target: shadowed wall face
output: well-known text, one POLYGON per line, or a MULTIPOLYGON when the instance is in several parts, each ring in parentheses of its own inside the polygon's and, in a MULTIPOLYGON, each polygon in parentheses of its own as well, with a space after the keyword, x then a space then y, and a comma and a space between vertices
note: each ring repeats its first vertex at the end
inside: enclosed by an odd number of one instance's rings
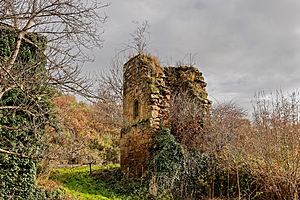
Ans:
POLYGON ((157 59, 151 56, 140 54, 130 59, 124 66, 123 105, 123 116, 125 124, 122 130, 120 142, 121 152, 121 168, 127 175, 137 177, 141 176, 146 169, 146 162, 150 155, 150 149, 155 135, 160 129, 161 122, 166 127, 170 127, 169 117, 171 96, 183 92, 187 92, 194 97, 200 100, 205 111, 209 108, 210 102, 207 98, 207 94, 205 90, 206 84, 202 75, 195 67, 161 67, 157 59))

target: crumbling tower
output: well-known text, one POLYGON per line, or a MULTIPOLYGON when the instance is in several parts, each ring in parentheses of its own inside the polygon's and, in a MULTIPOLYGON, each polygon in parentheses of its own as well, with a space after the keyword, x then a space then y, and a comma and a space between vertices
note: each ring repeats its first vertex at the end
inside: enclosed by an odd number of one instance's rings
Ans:
POLYGON ((123 104, 123 116, 125 123, 124 127, 121 132, 120 146, 121 150, 121 167, 124 172, 130 176, 141 176, 145 170, 146 162, 150 155, 150 150, 154 136, 160 129, 161 122, 165 127, 169 127, 169 117, 170 103, 172 95, 182 91, 187 91, 196 98, 200 100, 205 108, 209 108, 210 102, 207 98, 207 94, 205 90, 206 84, 199 70, 193 67, 161 67, 157 59, 151 56, 143 54, 139 54, 128 61, 124 66, 123 104))

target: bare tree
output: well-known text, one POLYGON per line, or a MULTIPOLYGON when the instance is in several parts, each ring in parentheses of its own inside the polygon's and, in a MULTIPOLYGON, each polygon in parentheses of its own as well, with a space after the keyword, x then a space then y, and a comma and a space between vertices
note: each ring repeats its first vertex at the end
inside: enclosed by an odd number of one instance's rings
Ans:
POLYGON ((0 85, 0 98, 9 90, 15 87, 22 87, 21 76, 33 66, 23 67, 22 69, 14 70, 14 65, 20 53, 21 45, 26 42, 31 44, 41 50, 28 35, 33 32, 47 37, 47 48, 45 52, 45 56, 47 60, 47 69, 49 77, 49 83, 58 87, 60 90, 76 92, 87 97, 94 97, 90 90, 91 84, 85 77, 81 77, 81 71, 80 66, 90 58, 84 53, 85 49, 89 49, 97 46, 100 47, 102 43, 101 32, 98 31, 99 23, 104 23, 106 19, 106 15, 100 16, 98 10, 109 5, 93 0, 88 0, 83 2, 79 0, 25 0, 21 1, 15 0, 0 0, 0 21, 16 31, 16 40, 14 45, 14 49, 8 59, 1 62, 1 83, 6 82, 10 82, 7 85, 3 84, 0 85))
POLYGON ((134 32, 130 34, 131 38, 129 41, 121 51, 125 52, 128 51, 135 51, 131 53, 136 53, 140 54, 145 53, 147 48, 149 45, 150 37, 150 33, 149 31, 150 25, 146 19, 143 23, 139 23, 138 21, 133 21, 133 25, 134 23, 136 26, 136 28, 134 32))
MULTIPOLYGON (((106 20, 106 16, 100 13, 101 9, 108 6, 108 4, 94 0, 88 0, 84 1, 78 0, 0 0, 0 27, 2 31, 1 36, 10 35, 11 39, 8 44, 3 43, 0 62, 0 101, 11 91, 18 91, 18 101, 0 105, 0 111, 7 114, 19 111, 23 112, 35 119, 44 120, 45 122, 49 120, 49 110, 42 106, 44 97, 50 93, 41 93, 42 87, 50 87, 58 91, 74 92, 88 98, 95 98, 98 96, 91 92, 92 82, 86 77, 81 75, 81 67, 85 62, 91 60, 85 52, 89 49, 102 46, 102 32, 98 29, 106 20), (28 56, 39 57, 33 59, 37 62, 29 62, 28 56), (26 96, 26 102, 19 99, 26 96), (26 52, 28 47, 28 55, 23 55, 24 51, 26 52), (29 53, 33 50, 36 54, 29 53), (46 65, 45 67, 37 67, 46 65)), ((35 130, 35 127, 12 127, 8 124, 1 124, 0 128, 5 128, 8 130, 23 130, 28 129, 35 130)))
POLYGON ((111 65, 108 70, 107 72, 104 72, 99 75, 98 80, 98 93, 102 100, 108 101, 112 101, 119 104, 122 102, 123 96, 123 65, 127 57, 122 54, 118 53, 112 60, 111 65))
POLYGON ((149 44, 150 37, 150 33, 148 29, 150 28, 149 22, 145 20, 142 24, 134 20, 133 22, 136 26, 134 32, 130 33, 130 39, 122 48, 117 51, 111 62, 111 65, 109 66, 107 71, 103 72, 99 75, 97 80, 98 82, 98 89, 97 91, 102 102, 109 101, 113 101, 116 103, 120 104, 123 98, 123 66, 126 61, 136 53, 140 54, 145 53, 147 48, 149 44))

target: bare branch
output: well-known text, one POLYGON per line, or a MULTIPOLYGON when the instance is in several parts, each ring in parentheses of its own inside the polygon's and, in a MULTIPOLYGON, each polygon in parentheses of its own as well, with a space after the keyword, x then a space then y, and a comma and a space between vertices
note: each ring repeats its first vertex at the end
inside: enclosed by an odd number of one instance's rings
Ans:
POLYGON ((5 150, 0 148, 0 153, 2 154, 13 155, 23 158, 28 158, 30 157, 14 152, 5 150))
POLYGON ((125 44, 124 48, 120 51, 122 52, 131 51, 133 50, 135 55, 136 53, 140 54, 145 53, 149 45, 150 37, 150 33, 148 30, 150 27, 150 25, 146 19, 141 25, 138 21, 133 21, 133 22, 136 26, 136 28, 134 32, 130 34, 131 38, 127 44, 125 44))
POLYGON ((125 57, 124 55, 118 54, 113 58, 113 59, 109 68, 108 72, 103 73, 99 75, 98 82, 99 86, 98 91, 100 96, 102 100, 112 100, 116 102, 117 103, 121 103, 123 98, 123 65, 125 57))
MULTIPOLYGON (((36 46, 34 41, 30 41, 26 36, 32 32, 46 36, 48 41, 48 47, 45 53, 48 61, 47 68, 50 80, 57 80, 61 78, 58 82, 63 85, 64 91, 78 93, 89 98, 94 98, 97 96, 91 91, 89 80, 79 72, 78 65, 82 66, 87 61, 91 60, 85 52, 86 49, 90 49, 96 47, 101 47, 103 41, 101 36, 103 32, 98 30, 101 24, 105 22, 107 17, 99 14, 99 10, 108 6, 108 4, 93 0, 88 0, 84 2, 77 0, 26 0, 22 1, 12 0, 2 0, 0 3, 0 21, 15 30, 16 34, 16 39, 15 46, 11 55, 8 60, 4 62, 1 66, 6 69, 4 76, 8 75, 11 71, 19 54, 20 48, 25 42, 36 46), (68 80, 65 85, 64 80, 68 80)), ((15 85, 19 85, 18 80, 14 80, 15 85)), ((0 91, 3 90, 4 85, 0 85, 0 91)), ((25 74, 23 73, 15 73, 18 74, 25 74)))

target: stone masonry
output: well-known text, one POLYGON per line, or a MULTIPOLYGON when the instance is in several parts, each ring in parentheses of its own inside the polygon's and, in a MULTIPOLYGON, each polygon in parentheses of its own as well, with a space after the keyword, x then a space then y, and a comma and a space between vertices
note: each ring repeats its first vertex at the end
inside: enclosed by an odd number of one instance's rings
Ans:
POLYGON ((207 110, 210 106, 211 102, 207 99, 206 84, 201 72, 196 68, 188 66, 176 67, 164 67, 160 66, 159 61, 154 57, 143 54, 139 54, 128 61, 124 66, 123 105, 123 116, 125 123, 124 127, 121 132, 120 146, 121 150, 121 169, 129 176, 138 177, 142 175, 145 170, 146 162, 150 155, 150 150, 154 136, 160 129, 161 123, 166 127, 170 127, 169 120, 169 112, 172 95, 182 92, 187 92, 202 103, 204 110, 207 110))

